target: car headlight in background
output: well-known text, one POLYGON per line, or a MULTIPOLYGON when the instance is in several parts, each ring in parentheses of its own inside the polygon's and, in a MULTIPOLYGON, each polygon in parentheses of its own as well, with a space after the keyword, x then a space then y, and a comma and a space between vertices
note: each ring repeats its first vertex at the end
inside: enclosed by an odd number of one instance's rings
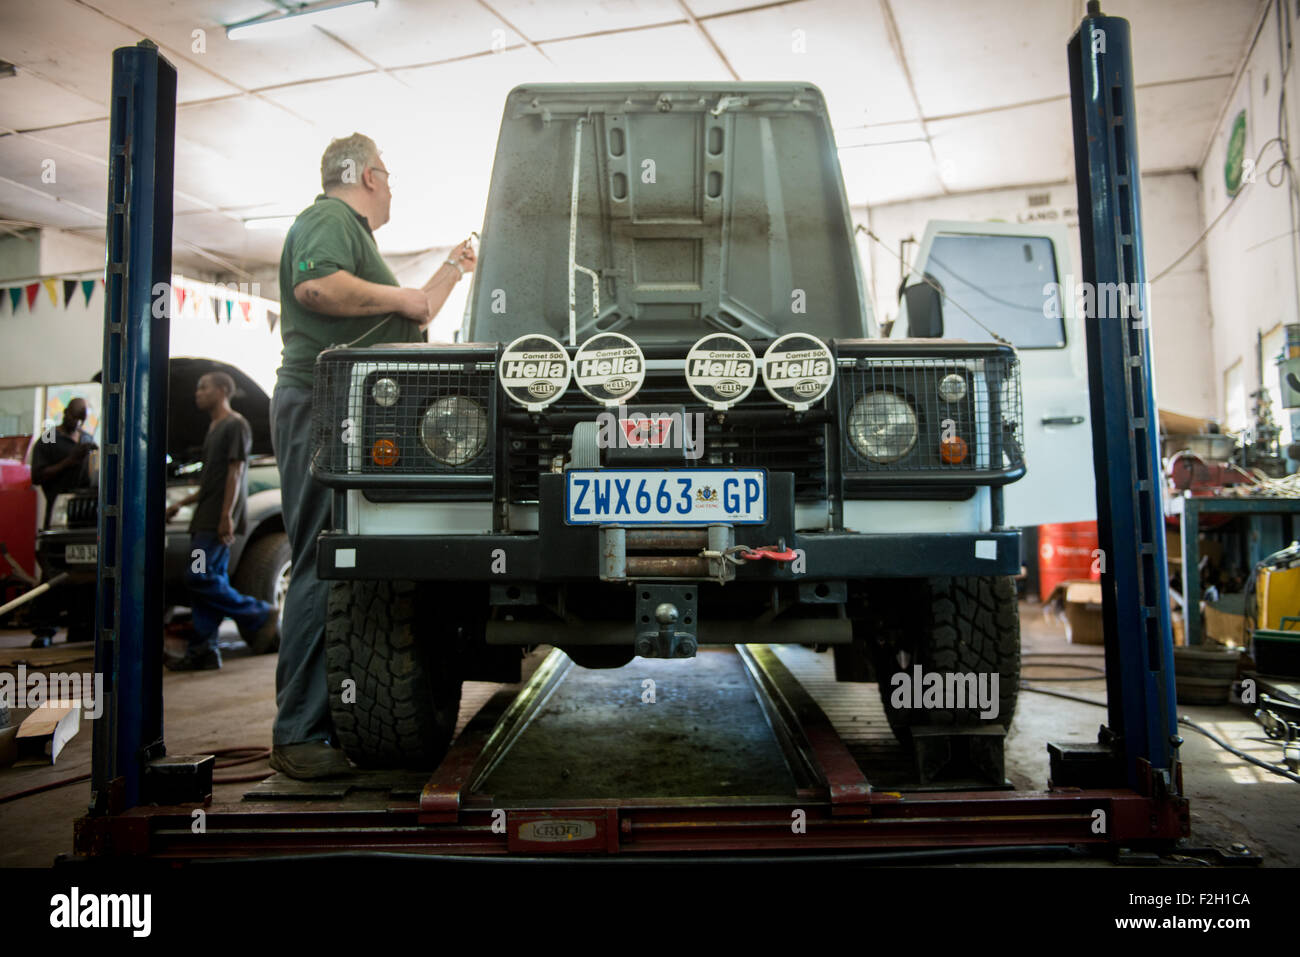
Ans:
POLYGON ((882 464, 895 462, 907 455, 915 447, 918 436, 918 422, 916 412, 908 402, 893 392, 880 390, 870 392, 858 399, 851 410, 848 426, 849 438, 855 450, 870 461, 882 464))
POLYGON ((53 503, 47 528, 65 528, 68 523, 67 511, 72 495, 67 493, 56 495, 53 503))
POLYGON ((938 391, 941 398, 946 402, 958 402, 965 398, 967 393, 967 387, 966 380, 958 374, 948 374, 943 377, 939 384, 938 391))
POLYGON ((445 396, 435 401, 425 412, 420 425, 421 440, 428 453, 441 464, 455 467, 467 463, 483 451, 488 433, 487 415, 482 405, 475 400, 462 396, 445 396))
POLYGON ((395 380, 385 377, 375 381, 372 388, 372 394, 375 401, 378 405, 387 408, 392 406, 396 403, 399 396, 399 389, 395 380))
MULTIPOLYGON (((166 490, 166 505, 169 506, 198 491, 199 485, 169 485, 166 490)), ((193 503, 182 506, 169 524, 188 524, 193 515, 194 507, 193 503)))

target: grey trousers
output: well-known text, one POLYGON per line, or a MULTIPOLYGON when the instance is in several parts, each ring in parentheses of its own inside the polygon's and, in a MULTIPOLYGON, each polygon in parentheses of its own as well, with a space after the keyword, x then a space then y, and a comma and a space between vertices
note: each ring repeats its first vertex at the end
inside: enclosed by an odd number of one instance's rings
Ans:
POLYGON ((317 578, 317 538, 330 524, 332 508, 329 490, 310 477, 312 449, 312 394, 310 390, 276 385, 270 405, 272 441, 281 478, 282 509, 292 553, 292 573, 286 597, 276 677, 277 713, 273 726, 273 744, 278 746, 333 738, 333 726, 329 712, 324 637, 330 583, 317 578))

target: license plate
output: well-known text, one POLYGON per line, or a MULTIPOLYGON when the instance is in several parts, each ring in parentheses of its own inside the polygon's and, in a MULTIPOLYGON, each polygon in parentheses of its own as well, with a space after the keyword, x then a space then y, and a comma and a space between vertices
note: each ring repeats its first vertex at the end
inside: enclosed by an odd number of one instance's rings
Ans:
POLYGON ((67 544, 65 548, 65 561, 70 564, 95 564, 97 560, 97 544, 67 544))
POLYGON ((763 469, 602 469, 598 470, 571 470, 566 473, 565 518, 566 524, 764 524, 767 520, 767 475, 763 469))

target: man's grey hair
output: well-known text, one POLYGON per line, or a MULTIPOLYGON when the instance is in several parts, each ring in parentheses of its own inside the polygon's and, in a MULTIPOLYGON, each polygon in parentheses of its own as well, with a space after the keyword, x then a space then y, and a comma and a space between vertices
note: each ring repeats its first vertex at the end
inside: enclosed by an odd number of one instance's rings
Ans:
POLYGON ((321 161, 321 180, 323 189, 327 191, 331 189, 360 183, 364 170, 378 158, 378 148, 372 139, 360 133, 355 133, 350 136, 333 140, 323 153, 321 161))

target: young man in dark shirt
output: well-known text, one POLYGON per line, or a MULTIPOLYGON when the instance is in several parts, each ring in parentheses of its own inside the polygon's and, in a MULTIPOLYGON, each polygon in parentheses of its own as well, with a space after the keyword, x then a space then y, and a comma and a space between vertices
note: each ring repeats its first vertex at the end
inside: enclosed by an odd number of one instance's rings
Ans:
POLYGON ((243 634, 254 633, 269 639, 278 627, 278 612, 274 605, 236 592, 228 580, 229 546, 246 531, 247 475, 246 465, 252 442, 251 429, 247 421, 228 404, 236 388, 232 377, 218 370, 201 376, 195 390, 196 407, 211 414, 211 422, 203 446, 199 490, 167 509, 169 521, 184 504, 195 504, 190 526, 191 552, 185 580, 192 598, 192 612, 195 635, 184 658, 167 664, 173 671, 214 670, 222 666, 217 640, 220 623, 228 617, 234 620, 243 634))
POLYGON ((42 527, 47 527, 50 514, 57 495, 90 485, 88 453, 97 447, 89 435, 81 430, 87 414, 86 401, 79 397, 71 400, 65 409, 62 424, 39 437, 33 448, 31 465, 33 484, 40 485, 45 495, 45 513, 42 527))

